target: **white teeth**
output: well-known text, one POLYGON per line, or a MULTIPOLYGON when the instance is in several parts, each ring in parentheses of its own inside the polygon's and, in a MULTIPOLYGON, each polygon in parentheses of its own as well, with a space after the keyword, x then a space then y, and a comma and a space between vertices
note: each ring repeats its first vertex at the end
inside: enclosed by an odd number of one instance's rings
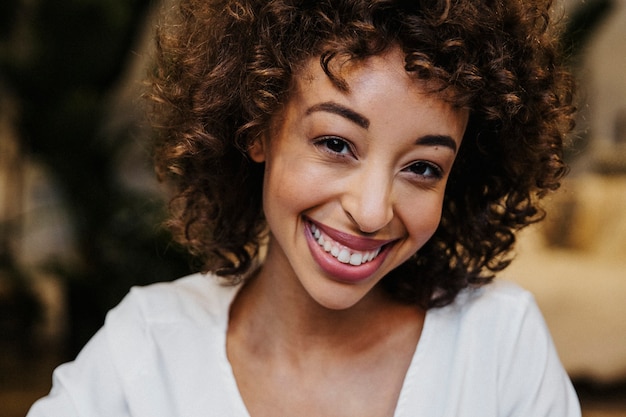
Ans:
POLYGON ((355 253, 350 256, 349 264, 357 266, 361 264, 364 257, 364 256, 359 253, 355 253))
POLYGON ((320 246, 334 257, 340 262, 357 266, 372 260, 380 253, 381 248, 370 251, 359 251, 348 248, 336 242, 329 237, 323 234, 319 228, 312 224, 311 225, 311 230, 314 237, 320 246))
POLYGON ((344 263, 348 263, 350 261, 351 255, 350 257, 350 252, 346 249, 345 248, 340 251, 338 256, 337 258, 340 262, 344 263))

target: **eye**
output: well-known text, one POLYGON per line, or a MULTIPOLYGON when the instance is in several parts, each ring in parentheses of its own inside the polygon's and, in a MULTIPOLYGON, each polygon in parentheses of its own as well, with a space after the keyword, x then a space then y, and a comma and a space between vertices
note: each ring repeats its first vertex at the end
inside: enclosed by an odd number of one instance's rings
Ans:
POLYGON ((413 174, 423 178, 430 179, 440 179, 443 177, 443 173, 442 169, 438 166, 432 163, 424 161, 418 161, 408 166, 405 170, 413 174))
POLYGON ((325 151, 335 154, 344 155, 348 155, 352 153, 350 145, 347 141, 338 137, 323 137, 316 141, 316 145, 320 147, 325 151))

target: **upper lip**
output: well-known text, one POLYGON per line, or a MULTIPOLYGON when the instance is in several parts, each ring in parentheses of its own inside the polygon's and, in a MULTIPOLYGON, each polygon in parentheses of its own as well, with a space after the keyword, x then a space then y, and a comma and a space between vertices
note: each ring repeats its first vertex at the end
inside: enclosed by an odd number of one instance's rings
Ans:
POLYGON ((355 235, 341 231, 309 219, 306 220, 312 223, 325 234, 337 242, 349 248, 360 251, 368 251, 375 250, 397 239, 387 239, 385 240, 369 238, 355 235))

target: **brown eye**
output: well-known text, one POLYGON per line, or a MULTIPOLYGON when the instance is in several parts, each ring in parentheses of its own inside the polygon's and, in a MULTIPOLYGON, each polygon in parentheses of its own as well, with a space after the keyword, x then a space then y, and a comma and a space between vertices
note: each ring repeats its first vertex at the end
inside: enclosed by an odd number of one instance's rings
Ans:
POLYGON ((323 147, 329 152, 342 155, 346 155, 351 153, 350 146, 348 142, 340 138, 336 137, 327 137, 320 139, 317 143, 318 145, 323 147))
POLYGON ((443 174, 442 170, 437 166, 428 162, 420 161, 410 165, 405 169, 410 172, 421 177, 428 178, 432 178, 437 179, 442 178, 443 174))

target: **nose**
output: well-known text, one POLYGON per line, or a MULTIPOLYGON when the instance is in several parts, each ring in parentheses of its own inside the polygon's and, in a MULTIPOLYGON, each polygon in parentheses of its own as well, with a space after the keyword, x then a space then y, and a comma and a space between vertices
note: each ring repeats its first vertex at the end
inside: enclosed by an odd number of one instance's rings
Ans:
POLYGON ((392 178, 380 169, 370 168, 353 174, 346 183, 346 189, 343 194, 342 205, 344 211, 354 224, 356 228, 363 233, 372 234, 384 228, 392 219, 394 215, 392 197, 392 178))

